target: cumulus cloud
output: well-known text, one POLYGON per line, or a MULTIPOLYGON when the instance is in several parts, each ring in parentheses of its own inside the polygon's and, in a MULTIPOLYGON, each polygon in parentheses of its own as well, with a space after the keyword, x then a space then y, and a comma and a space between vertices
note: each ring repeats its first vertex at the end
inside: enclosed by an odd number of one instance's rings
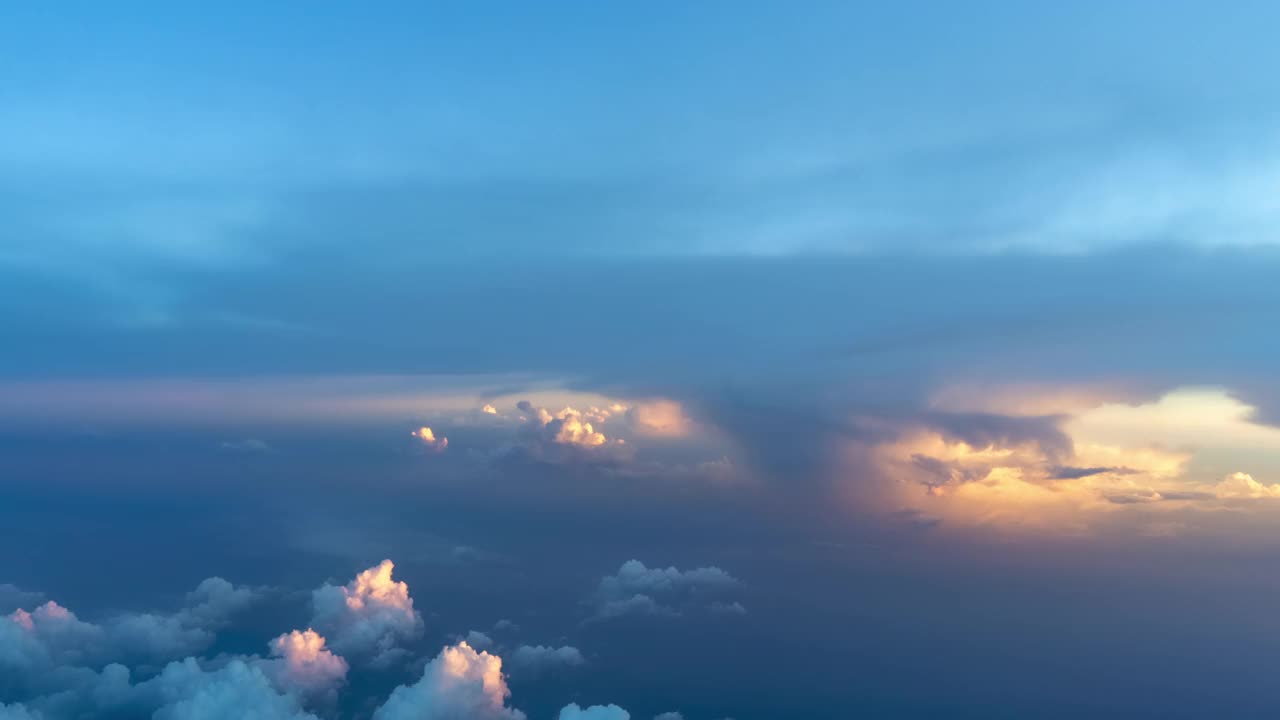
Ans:
POLYGON ((259 594, 249 587, 237 587, 219 576, 204 580, 186 596, 185 606, 176 613, 133 613, 119 615, 108 619, 103 626, 107 641, 115 657, 137 657, 158 661, 178 658, 203 650, 213 642, 215 631, 227 625, 231 618, 257 600, 259 594))
POLYGON ((169 664, 158 676, 139 686, 139 692, 160 697, 159 706, 152 717, 156 720, 222 720, 226 718, 253 718, 257 720, 318 720, 315 715, 305 712, 294 695, 278 691, 260 669, 240 659, 234 659, 216 670, 206 670, 192 657, 183 661, 169 664))
POLYGON ((481 631, 471 630, 464 638, 466 643, 477 650, 488 650, 494 647, 494 640, 487 634, 481 631))
POLYGON ((396 688, 386 702, 373 715, 374 720, 525 720, 524 712, 505 706, 510 693, 502 672, 502 661, 498 656, 474 649, 464 642, 444 648, 438 656, 426 665, 422 676, 415 684, 396 688))
POLYGON ((29 612, 20 608, 14 611, 4 621, 0 621, 0 666, 7 667, 10 672, 26 672, 59 664, 79 664, 91 661, 104 651, 104 633, 101 627, 81 621, 73 612, 53 601, 48 601, 29 612))
MULTIPOLYGON (((213 577, 188 594, 186 606, 174 614, 125 614, 99 624, 84 621, 53 600, 0 617, 0 699, 0 720, 54 720, 84 717, 150 717, 156 720, 211 720, 223 718, 253 718, 257 720, 312 720, 335 713, 350 670, 347 660, 330 648, 329 640, 315 628, 296 629, 271 639, 267 657, 219 654, 207 658, 193 654, 160 666, 137 665, 133 670, 113 660, 118 657, 141 657, 179 651, 189 644, 202 644, 212 629, 253 600, 254 592, 213 577)), ((526 720, 523 712, 508 705, 510 695, 501 657, 471 643, 494 645, 487 634, 472 630, 466 639, 444 649, 426 665, 416 683, 396 687, 373 715, 374 720, 526 720)), ((393 579, 394 564, 387 560, 358 574, 344 586, 324 585, 312 593, 317 627, 331 627, 334 638, 375 660, 404 654, 396 643, 420 634, 422 623, 405 583, 393 579)), ((603 582, 607 593, 643 589, 661 596, 737 583, 716 568, 650 570, 637 563, 625 565, 613 582, 603 582)), ((522 645, 513 651, 510 665, 528 672, 578 666, 586 662, 581 652, 573 646, 522 645)), ((596 719, 628 718, 617 706, 570 707, 562 709, 560 717, 596 719)), ((510 621, 500 621, 494 628, 513 629, 510 621)))
POLYGON ((336 688, 345 682, 349 666, 344 659, 330 651, 326 646, 326 638, 309 628, 304 631, 294 630, 272 640, 270 644, 271 659, 263 662, 260 667, 273 681, 276 686, 309 697, 318 697, 335 694, 336 688))
MULTIPOLYGON (((231 717, 259 720, 313 720, 338 712, 339 691, 347 685, 348 661, 332 650, 326 637, 313 628, 291 630, 270 640, 268 656, 217 654, 207 658, 193 655, 158 666, 127 666, 107 659, 132 654, 148 642, 166 653, 182 648, 189 630, 216 627, 254 598, 252 592, 215 578, 202 582, 177 614, 125 614, 100 625, 83 621, 62 605, 51 601, 0 617, 0 699, 0 720, 51 720, 98 717, 150 717, 154 720, 212 720, 231 717)), ((508 705, 510 694, 500 657, 468 642, 494 643, 486 634, 472 630, 467 639, 444 649, 425 666, 418 681, 395 688, 373 715, 374 720, 525 720, 525 714, 508 705)), ((421 632, 421 622, 405 583, 393 580, 393 563, 385 561, 358 574, 344 586, 325 585, 312 593, 317 619, 325 621, 346 644, 379 657, 397 653, 395 643, 421 632)), ((642 567, 626 569, 627 588, 644 587, 661 594, 670 588, 723 583, 719 571, 708 567, 684 573, 672 569, 650 571, 642 567)), ((523 645, 512 653, 512 665, 529 671, 582 665, 585 661, 578 648, 523 645)), ((617 706, 570 707, 563 708, 559 717, 608 720, 629 717, 617 706)), ((510 621, 499 621, 496 629, 513 629, 510 621)))
POLYGON ((572 646, 552 647, 540 645, 534 646, 522 645, 513 652, 510 658, 511 668, 533 672, 585 665, 585 658, 577 648, 572 646))
POLYGON ((321 630, 331 641, 334 648, 347 657, 354 655, 370 657, 375 664, 389 663, 402 656, 401 642, 415 638, 422 632, 423 622, 409 594, 407 584, 393 579, 394 562, 385 559, 378 565, 362 571, 346 586, 325 585, 313 591, 312 601, 314 613, 311 625, 321 630))
POLYGON ((619 706, 610 704, 606 706, 596 705, 584 709, 575 703, 562 708, 558 716, 558 720, 630 720, 630 714, 619 706))
MULTIPOLYGON (((1046 390, 1043 398, 1023 397, 1009 412, 1061 408, 1072 411, 1050 416, 1013 415, 996 418, 981 414, 987 429, 979 432, 962 428, 974 415, 948 412, 921 415, 896 428, 888 423, 876 426, 880 436, 871 444, 853 441, 850 457, 869 459, 870 473, 853 458, 846 473, 858 475, 857 500, 893 513, 920 512, 954 524, 1008 530, 1021 528, 1080 534, 1103 528, 1173 527, 1154 512, 1211 510, 1224 504, 1280 497, 1280 485, 1267 485, 1242 472, 1228 473, 1218 482, 1205 482, 1191 473, 1216 470, 1214 456, 1227 457, 1221 450, 1280 447, 1280 430, 1251 423, 1252 408, 1219 390, 1182 389, 1146 402, 1105 402, 1105 396, 1090 393, 1085 399, 1046 390), (867 476, 880 478, 884 483, 870 492, 867 476)), ((963 396, 953 392, 948 402, 954 405, 963 396)), ((1184 529, 1200 524, 1183 522, 1184 529)))
POLYGON ((1247 498, 1251 499, 1272 498, 1280 498, 1280 484, 1264 484, 1254 479, 1251 475, 1241 472, 1236 472, 1227 476, 1213 487, 1214 493, 1218 498, 1247 498))
POLYGON ((7 614, 21 607, 29 607, 41 604, 45 600, 42 593, 26 591, 12 584, 0 583, 0 613, 7 614))
POLYGON ((602 619, 638 614, 674 616, 693 608, 714 609, 723 604, 722 596, 739 588, 742 583, 720 568, 712 566, 683 571, 674 567, 660 568, 648 568, 642 562, 633 559, 624 563, 615 574, 603 577, 588 602, 594 609, 595 618, 602 619))
POLYGON ((258 598, 259 593, 251 588, 242 586, 236 586, 221 577, 212 577, 204 580, 186 597, 186 608, 179 614, 188 622, 214 628, 224 626, 233 615, 244 610, 258 598))
POLYGON ((661 399, 637 403, 627 411, 627 417, 633 429, 639 434, 657 437, 682 437, 689 434, 692 428, 692 423, 686 415, 683 406, 674 400, 661 399))
POLYGON ((181 616, 145 613, 124 615, 109 620, 104 626, 109 644, 119 655, 157 660, 170 659, 201 651, 210 645, 214 639, 213 633, 205 628, 187 624, 181 616))
POLYGON ((20 608, 0 619, 0 692, 22 697, 51 696, 30 707, 43 711, 52 704, 57 712, 46 712, 58 716, 79 713, 77 695, 107 692, 108 688, 128 687, 127 670, 117 663, 161 663, 207 649, 214 641, 214 631, 223 626, 230 617, 256 597, 251 589, 235 587, 221 579, 212 577, 187 596, 187 606, 174 613, 125 613, 111 616, 98 623, 83 621, 74 612, 52 600, 28 610, 20 608), (126 673, 121 681, 119 671, 126 673))
POLYGON ((629 459, 632 454, 630 446, 623 438, 612 437, 606 434, 603 424, 613 413, 607 409, 594 408, 584 411, 568 406, 554 412, 543 407, 535 406, 526 399, 516 404, 520 425, 516 445, 511 451, 517 456, 524 456, 536 461, 556 463, 572 462, 615 463, 629 459))
MULTIPOLYGON (((572 407, 566 407, 554 413, 542 407, 536 407, 527 401, 520 401, 516 406, 531 427, 543 429, 537 436, 555 443, 583 447, 601 447, 611 442, 604 434, 596 429, 595 424, 601 423, 608 416, 601 415, 597 408, 594 415, 590 416, 572 407)), ((614 443, 621 442, 615 439, 614 443)))
POLYGON ((655 716, 654 720, 685 720, 680 712, 665 712, 655 716))
POLYGON ((497 415, 498 413, 497 409, 491 404, 485 403, 481 409, 481 413, 489 415, 497 415))
POLYGON ((411 435, 418 439, 423 446, 434 452, 442 452, 448 448, 449 442, 447 437, 441 436, 437 437, 433 429, 427 426, 423 426, 411 432, 411 435))

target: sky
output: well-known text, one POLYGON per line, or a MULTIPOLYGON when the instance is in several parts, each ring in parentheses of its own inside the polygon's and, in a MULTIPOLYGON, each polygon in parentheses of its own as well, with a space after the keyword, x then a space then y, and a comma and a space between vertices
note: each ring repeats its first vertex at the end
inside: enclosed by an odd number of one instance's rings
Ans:
POLYGON ((199 6, 127 1, 0 8, 0 720, 205 720, 752 720, 880 718, 1271 718, 1280 706, 1270 667, 1276 654, 1280 502, 1280 148, 1274 3, 1120 2, 242 3, 199 6))

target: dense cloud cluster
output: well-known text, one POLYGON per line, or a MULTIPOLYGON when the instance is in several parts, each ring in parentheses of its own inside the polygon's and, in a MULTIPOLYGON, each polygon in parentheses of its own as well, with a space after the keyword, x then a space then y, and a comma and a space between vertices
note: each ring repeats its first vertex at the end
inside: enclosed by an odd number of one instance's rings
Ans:
MULTIPOLYGON (((325 584, 312 593, 315 626, 283 633, 268 641, 266 656, 219 653, 201 657, 215 632, 256 598, 255 592, 214 577, 201 583, 177 613, 121 615, 101 624, 86 622, 54 600, 16 609, 0 620, 0 720, 67 720, 105 716, 150 717, 154 720, 219 720, 225 718, 254 718, 258 720, 316 720, 337 717, 352 662, 339 651, 348 652, 369 672, 391 672, 389 660, 408 657, 410 650, 400 644, 421 634, 423 623, 405 583, 392 578, 394 564, 388 560, 360 572, 346 585, 325 584), (163 662, 161 666, 127 663, 136 659, 163 662)), ((397 686, 373 709, 372 720, 526 720, 526 714, 512 705, 503 663, 487 634, 472 630, 466 639, 444 647, 424 665, 417 681, 397 686)), ((682 591, 697 593, 733 587, 737 582, 717 568, 650 570, 633 561, 602 583, 602 593, 612 595, 643 591, 665 598, 682 591)), ((585 664, 583 653, 574 646, 519 645, 510 654, 511 666, 529 674, 585 664)), ((560 710, 557 718, 580 720, 628 720, 631 715, 616 705, 579 706, 571 703, 560 710)), ((6 586, 4 602, 38 600, 41 596, 6 586)), ((502 620, 494 629, 506 633, 516 626, 502 620)))
POLYGON ((616 460, 628 456, 629 450, 625 439, 607 437, 603 431, 603 424, 614 414, 611 410, 592 407, 585 411, 567 406, 555 412, 523 400, 517 403, 518 418, 522 425, 520 431, 521 447, 538 460, 563 461, 574 459, 616 460))
POLYGON ((501 658, 472 648, 465 641, 445 649, 425 667, 422 677, 413 685, 397 687, 385 703, 374 715, 374 720, 518 720, 524 720, 525 714, 506 705, 510 693, 503 675, 501 658))
POLYGON ((314 612, 311 624, 330 638, 334 648, 343 654, 370 658, 373 664, 386 665, 403 656, 404 651, 399 645, 420 635, 423 628, 422 618, 415 608, 406 583, 395 581, 392 577, 394 562, 386 559, 378 565, 361 572, 345 586, 325 585, 311 593, 314 612))
MULTIPOLYGON (((846 483, 864 507, 885 510, 919 512, 956 525, 1007 529, 1026 528, 1077 533, 1122 520, 1140 532, 1170 532, 1169 514, 1227 509, 1261 509, 1266 503, 1249 503, 1280 497, 1280 484, 1268 484, 1236 469, 1214 476, 1228 467, 1195 462, 1201 447, 1212 458, 1214 446, 1280 446, 1280 429, 1253 422, 1254 409, 1218 390, 1180 390, 1147 402, 1107 403, 1107 394, 1023 389, 1020 393, 974 398, 953 392, 942 401, 954 407, 895 422, 858 418, 861 428, 875 428, 869 440, 853 438, 847 443, 846 474, 857 475, 857 483, 846 483), (977 402, 989 413, 957 412, 954 405, 971 406, 977 402)), ((1178 519, 1177 529, 1186 530, 1213 512, 1178 519)))
POLYGON ((270 643, 271 658, 258 664, 277 686, 294 691, 303 696, 333 700, 336 696, 336 689, 345 682, 349 666, 344 658, 335 654, 326 647, 327 639, 310 628, 304 631, 294 630, 278 637, 270 643))

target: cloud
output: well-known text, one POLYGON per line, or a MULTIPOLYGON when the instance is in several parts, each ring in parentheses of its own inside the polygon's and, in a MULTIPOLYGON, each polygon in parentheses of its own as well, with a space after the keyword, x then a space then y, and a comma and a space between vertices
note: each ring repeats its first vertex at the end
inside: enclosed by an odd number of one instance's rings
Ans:
POLYGON ((654 720, 685 720, 680 712, 664 712, 654 717, 654 720))
POLYGON ((0 666, 6 666, 11 673, 27 673, 61 664, 81 664, 91 661, 101 655, 105 648, 105 635, 101 627, 81 621, 74 613, 53 601, 48 601, 29 612, 20 608, 14 611, 6 619, 0 620, 0 666))
POLYGON ((1280 498, 1280 484, 1266 484, 1256 481, 1251 475, 1241 472, 1234 472, 1212 487, 1215 495, 1220 498, 1246 498, 1250 499, 1271 498, 1280 498))
MULTIPOLYGON (((157 720, 212 720, 224 718, 259 718, 263 720, 317 720, 354 706, 374 708, 372 696, 340 704, 339 692, 347 687, 349 663, 330 649, 327 639, 313 628, 291 630, 270 640, 268 657, 220 653, 207 658, 193 655, 158 666, 127 667, 110 659, 121 654, 139 655, 136 639, 126 646, 118 641, 129 631, 145 638, 168 638, 170 643, 154 642, 167 652, 180 648, 183 634, 175 630, 218 626, 253 599, 253 592, 213 577, 188 594, 187 607, 171 615, 136 613, 121 615, 100 626, 83 621, 53 601, 0 618, 0 695, 9 705, 0 704, 0 720, 55 720, 85 717, 151 717, 157 720)), ((445 648, 424 667, 417 682, 396 687, 373 714, 373 720, 526 720, 523 712, 507 705, 510 695, 500 657, 463 641, 445 648)), ((313 592, 317 615, 330 621, 353 646, 386 655, 396 641, 420 633, 421 623, 405 584, 392 579, 393 563, 387 561, 361 572, 346 586, 325 585, 313 592)), ((512 664, 529 672, 584 664, 583 655, 575 647, 522 646, 513 651, 512 664)), ((586 718, 626 718, 616 706, 583 708, 566 706, 560 716, 586 718)), ((680 574, 673 584, 714 582, 717 575, 700 570, 680 574)), ((468 639, 492 642, 485 634, 473 631, 468 639)), ((651 578, 643 584, 662 585, 651 578)), ((498 628, 513 627, 503 620, 498 628)))
POLYGON ((19 607, 6 618, 0 618, 0 666, 8 666, 11 681, 23 674, 36 683, 49 679, 37 676, 53 668, 100 664, 121 660, 159 662, 175 659, 207 648, 214 641, 214 631, 224 626, 230 617, 255 600, 255 593, 247 588, 233 586, 222 578, 209 578, 187 595, 186 606, 175 613, 123 613, 109 617, 99 624, 83 621, 72 611, 51 600, 28 611, 19 607))
MULTIPOLYGON (((1052 416, 1012 415, 995 420, 983 414, 985 429, 958 431, 956 418, 966 416, 965 412, 923 413, 897 423, 883 422, 884 435, 869 442, 853 441, 854 455, 862 453, 872 467, 871 475, 885 481, 878 491, 869 491, 864 478, 857 481, 865 494, 858 501, 889 512, 918 511, 955 525, 1007 530, 1021 528, 1080 534, 1102 529, 1173 527, 1154 513, 1213 510, 1228 500, 1237 503, 1280 496, 1280 486, 1261 483, 1244 473, 1226 472, 1220 481, 1206 483, 1202 478, 1243 453, 1269 469, 1280 470, 1280 430, 1252 422, 1253 409, 1219 389, 1181 388, 1146 401, 1110 402, 1096 391, 1081 396, 1049 389, 1041 399, 1029 394, 1016 399, 995 387, 981 402, 1006 405, 1012 412, 1054 410, 1054 404, 1071 411, 1052 416)), ((1185 518, 1177 524, 1183 531, 1207 527, 1213 516, 1207 513, 1197 520, 1185 518)), ((970 394, 952 389, 946 395, 952 407, 970 394)), ((867 476, 856 460, 845 472, 867 476)))
POLYGON ((683 571, 674 567, 660 568, 649 568, 637 560, 629 560, 623 564, 615 574, 603 577, 588 602, 594 609, 594 617, 601 620, 626 615, 680 615, 684 610, 693 608, 710 609, 716 607, 720 597, 739 588, 742 583, 722 569, 712 566, 683 571))
POLYGON ((211 645, 214 639, 213 633, 202 627, 189 625, 179 616, 144 613, 123 615, 109 620, 104 626, 109 644, 118 656, 145 658, 155 660, 165 660, 183 656, 201 651, 211 645))
POLYGON ((415 608, 406 583, 393 580, 394 562, 385 559, 378 565, 364 570, 345 586, 324 585, 312 592, 313 616, 311 625, 321 630, 331 641, 333 647, 345 656, 357 655, 371 657, 374 664, 386 664, 404 655, 399 643, 418 637, 423 630, 423 620, 415 608))
POLYGON ((192 592, 187 594, 184 607, 175 614, 149 613, 128 613, 109 618, 103 626, 114 657, 139 657, 157 661, 173 659, 203 650, 214 641, 214 631, 226 626, 232 617, 243 611, 259 598, 259 592, 247 587, 237 587, 219 576, 203 580, 192 592))
POLYGON ((233 615, 242 611, 258 599, 260 593, 251 588, 243 586, 236 586, 221 577, 213 577, 203 580, 186 598, 186 607, 180 614, 184 621, 208 627, 215 628, 225 625, 233 615))
POLYGON ((427 664, 420 679, 413 685, 397 687, 388 699, 373 715, 373 720, 524 720, 525 714, 505 705, 510 693, 502 672, 502 661, 498 656, 476 651, 464 641, 444 648, 438 656, 427 664))
POLYGON ((431 427, 422 426, 410 434, 419 439, 423 446, 435 452, 442 452, 448 448, 449 441, 447 437, 441 436, 438 439, 431 427))
MULTIPOLYGON (((568 406, 554 413, 545 408, 533 406, 529 401, 523 400, 517 403, 517 408, 526 420, 529 426, 542 429, 538 436, 551 442, 582 447, 599 447, 609 444, 610 440, 601 432, 597 431, 593 423, 593 418, 576 409, 568 406)), ((603 422, 604 417, 597 414, 594 418, 595 423, 603 422)))
POLYGON ((33 713, 20 703, 7 704, 0 702, 0 720, 42 720, 43 716, 38 713, 33 713))
POLYGON ((630 714, 622 708, 612 704, 605 706, 596 705, 584 709, 575 703, 562 708, 558 716, 558 720, 630 720, 630 714))
POLYGON ((523 645, 514 650, 510 657, 510 663, 513 669, 523 670, 534 673, 568 667, 577 667, 586 663, 585 658, 577 648, 572 646, 552 647, 539 645, 535 646, 523 645))
POLYGON ((305 712, 293 694, 279 692, 260 669, 238 658, 215 670, 206 670, 192 657, 183 661, 169 664, 158 676, 139 686, 140 692, 159 696, 161 704, 152 717, 156 720, 222 720, 226 718, 253 718, 261 720, 318 720, 315 715, 305 712))
POLYGON ((602 425, 612 415, 611 411, 594 407, 585 412, 569 405, 554 412, 521 399, 516 405, 520 427, 517 433, 517 443, 510 456, 524 457, 539 462, 559 463, 578 462, 605 464, 618 463, 632 457, 631 447, 624 439, 606 436, 602 425))
POLYGON ((654 437, 685 437, 692 429, 692 423, 686 415, 681 404, 673 400, 662 399, 635 403, 627 412, 627 417, 632 427, 638 434, 654 437))
POLYGON ((316 697, 328 694, 336 699, 336 689, 345 682, 349 666, 342 657, 334 654, 326 646, 326 638, 309 628, 304 631, 294 630, 271 640, 270 647, 272 660, 264 661, 261 666, 277 687, 297 692, 302 696, 316 697))
POLYGON ((466 643, 476 650, 488 650, 494 647, 494 641, 488 634, 479 631, 473 630, 468 632, 464 639, 466 643))
POLYGON ((481 411, 483 414, 492 415, 497 415, 498 413, 497 409, 491 404, 486 404, 482 406, 481 411))
POLYGON ((0 584, 0 614, 6 614, 22 607, 29 607, 41 604, 45 598, 41 593, 26 591, 12 584, 0 584))

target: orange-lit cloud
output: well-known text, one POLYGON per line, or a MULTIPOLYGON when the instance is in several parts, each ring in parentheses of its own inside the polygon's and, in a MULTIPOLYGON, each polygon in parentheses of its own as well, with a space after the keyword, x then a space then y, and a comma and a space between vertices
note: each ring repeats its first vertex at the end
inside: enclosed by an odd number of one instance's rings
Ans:
POLYGON ((424 446, 436 452, 442 452, 447 448, 449 443, 448 438, 441 436, 438 439, 431 427, 423 426, 412 432, 411 435, 419 439, 424 446))
POLYGON ((333 690, 345 682, 348 666, 346 661, 326 647, 326 638, 309 628, 304 631, 295 630, 277 637, 270 644, 272 659, 261 664, 264 670, 277 686, 311 696, 322 694, 333 690))
POLYGON ((464 641, 443 649, 438 656, 427 664, 420 679, 412 685, 402 685, 396 688, 387 700, 373 715, 374 720, 449 720, 455 718, 466 718, 470 720, 525 720, 524 712, 505 706, 510 693, 503 674, 501 658, 488 652, 476 651, 464 641))
MULTIPOLYGON (((1000 399, 997 406, 1062 412, 1055 424, 1070 441, 1065 449, 1046 445, 1034 436, 985 437, 981 442, 961 439, 945 428, 909 423, 882 442, 851 446, 852 461, 868 463, 883 483, 872 494, 883 509, 919 512, 953 525, 1087 532, 1100 524, 1169 525, 1157 514, 1211 508, 1224 503, 1239 503, 1280 497, 1280 484, 1261 483, 1245 472, 1222 469, 1245 461, 1271 472, 1280 467, 1280 429, 1252 423, 1253 409, 1220 390, 1191 389, 1171 393, 1151 402, 1136 404, 1108 402, 1060 393, 1019 404, 1000 399)), ((962 395, 953 391, 948 402, 962 395)))
POLYGON ((1254 479, 1251 475, 1241 472, 1236 472, 1229 475, 1213 486, 1215 496, 1223 498, 1246 498, 1250 499, 1273 498, 1280 498, 1280 483, 1264 484, 1254 479))
POLYGON ((591 417, 597 418, 597 423, 608 419, 607 410, 603 411, 598 408, 591 408, 591 416, 575 408, 567 406, 554 413, 525 401, 517 402, 517 408, 527 421, 544 430, 542 434, 554 443, 589 448, 601 447, 607 445, 626 444, 622 439, 610 439, 591 422, 591 417))
POLYGON ((686 415, 681 404, 672 400, 655 400, 637 403, 628 410, 628 416, 635 431, 642 435, 658 437, 685 437, 691 430, 692 424, 686 415))
POLYGON ((313 592, 312 597, 314 611, 312 626, 320 629, 331 639, 335 648, 350 658, 351 653, 374 656, 374 662, 388 662, 399 654, 399 642, 417 637, 422 632, 423 622, 415 608, 406 583, 393 579, 394 562, 385 560, 378 565, 358 573, 354 579, 344 586, 325 585, 313 592))

